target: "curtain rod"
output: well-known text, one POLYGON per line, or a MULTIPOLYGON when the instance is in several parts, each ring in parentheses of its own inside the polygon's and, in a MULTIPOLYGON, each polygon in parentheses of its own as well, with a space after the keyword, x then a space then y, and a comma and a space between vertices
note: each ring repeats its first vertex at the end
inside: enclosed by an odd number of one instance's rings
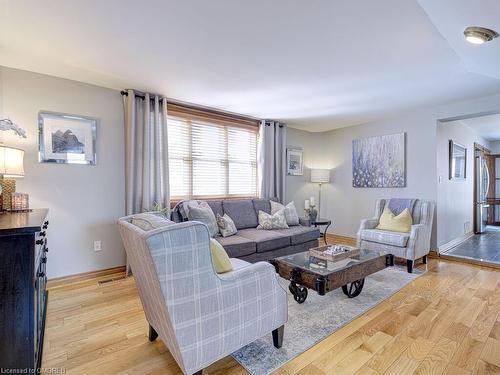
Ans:
MULTIPOLYGON (((239 118, 246 120, 255 121, 262 121, 261 119, 243 115, 233 113, 211 108, 183 102, 167 98, 156 94, 151 95, 156 95, 160 97, 160 99, 166 99, 168 103, 180 106, 185 108, 197 110, 202 110, 210 112, 216 114, 224 116, 229 116, 239 118)), ((136 97, 143 99, 145 99, 145 94, 141 92, 134 92, 136 97)), ((123 90, 119 93, 123 96, 128 96, 128 91, 123 90)))

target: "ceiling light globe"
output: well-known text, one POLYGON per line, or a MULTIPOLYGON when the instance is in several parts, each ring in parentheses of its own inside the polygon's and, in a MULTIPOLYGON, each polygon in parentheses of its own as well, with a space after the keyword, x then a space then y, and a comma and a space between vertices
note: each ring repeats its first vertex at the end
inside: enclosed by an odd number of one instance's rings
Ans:
POLYGON ((463 33, 467 42, 478 45, 483 44, 492 40, 498 37, 498 33, 493 30, 481 27, 476 26, 472 26, 466 28, 463 33))
POLYGON ((470 35, 465 37, 466 41, 472 44, 480 45, 485 43, 485 41, 482 37, 478 36, 470 35))

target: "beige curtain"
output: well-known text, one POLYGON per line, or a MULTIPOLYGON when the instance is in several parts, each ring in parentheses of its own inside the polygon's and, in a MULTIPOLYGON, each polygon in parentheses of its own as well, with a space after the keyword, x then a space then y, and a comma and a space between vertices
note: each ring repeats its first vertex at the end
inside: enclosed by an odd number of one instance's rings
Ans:
POLYGON ((262 120, 259 130, 258 159, 259 175, 259 194, 261 198, 277 198, 282 203, 285 198, 286 147, 286 125, 275 121, 262 120))
POLYGON ((169 207, 168 158, 167 117, 167 102, 165 98, 161 98, 157 95, 143 94, 138 95, 134 90, 127 90, 128 95, 124 96, 125 114, 126 189, 126 214, 129 215, 151 209, 156 203, 163 208, 169 207))

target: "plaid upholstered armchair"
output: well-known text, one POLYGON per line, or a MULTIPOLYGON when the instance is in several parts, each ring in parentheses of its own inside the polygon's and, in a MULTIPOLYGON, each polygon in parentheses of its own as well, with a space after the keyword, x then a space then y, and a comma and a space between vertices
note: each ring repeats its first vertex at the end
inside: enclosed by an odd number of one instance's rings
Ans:
POLYGON ((358 246, 362 249, 383 251, 387 251, 397 257, 402 258, 407 260, 407 271, 412 274, 415 259, 422 258, 425 264, 430 250, 430 241, 432 229, 434 210, 435 205, 433 201, 421 200, 415 201, 412 213, 413 224, 409 233, 394 232, 376 229, 385 206, 389 204, 389 199, 381 199, 376 201, 374 217, 369 219, 362 220, 357 234, 358 246))
POLYGON ((251 264, 239 259, 231 259, 233 271, 217 275, 212 265, 207 226, 197 222, 170 223, 166 226, 146 231, 131 223, 133 215, 119 219, 119 228, 130 264, 135 277, 141 301, 150 327, 149 337, 152 342, 159 336, 167 347, 184 374, 201 373, 203 368, 263 336, 272 332, 275 346, 279 348, 282 343, 284 323, 287 319, 287 298, 285 290, 280 286, 273 266, 264 262, 251 264))

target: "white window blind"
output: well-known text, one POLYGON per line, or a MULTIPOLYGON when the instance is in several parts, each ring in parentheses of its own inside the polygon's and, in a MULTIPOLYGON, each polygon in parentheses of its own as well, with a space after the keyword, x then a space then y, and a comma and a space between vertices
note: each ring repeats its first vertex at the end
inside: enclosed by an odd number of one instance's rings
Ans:
POLYGON ((205 119, 198 115, 194 116, 175 112, 168 117, 169 168, 170 172, 170 193, 172 199, 204 198, 247 197, 257 195, 257 126, 242 126, 237 123, 233 124, 226 119, 222 121, 215 119, 205 119))

